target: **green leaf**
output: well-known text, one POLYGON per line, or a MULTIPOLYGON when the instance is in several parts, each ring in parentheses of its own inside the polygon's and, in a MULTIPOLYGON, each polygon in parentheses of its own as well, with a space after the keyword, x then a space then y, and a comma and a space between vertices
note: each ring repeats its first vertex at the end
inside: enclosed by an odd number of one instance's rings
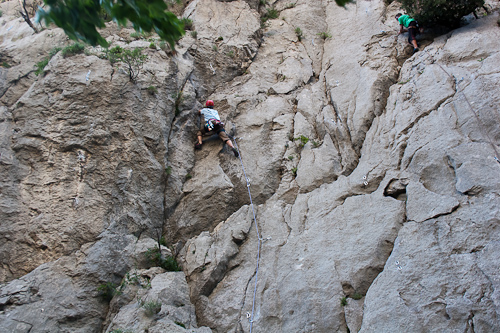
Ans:
POLYGON ((352 0, 335 0, 335 2, 336 2, 338 6, 342 6, 342 7, 346 5, 348 3, 352 2, 352 0))
POLYGON ((402 9, 418 21, 419 25, 427 27, 439 25, 451 28, 456 28, 460 26, 461 19, 462 17, 471 13, 476 9, 484 5, 484 0, 422 0, 418 1, 410 0, 400 0, 402 9))
POLYGON ((38 9, 37 21, 45 21, 46 25, 53 23, 64 30, 69 37, 74 40, 81 40, 89 44, 106 47, 109 45, 96 29, 105 27, 103 12, 108 15, 120 26, 125 26, 130 21, 136 31, 145 32, 155 32, 174 49, 175 42, 180 39, 185 32, 183 23, 172 13, 167 11, 167 4, 162 0, 48 0, 44 0, 49 10, 38 9))

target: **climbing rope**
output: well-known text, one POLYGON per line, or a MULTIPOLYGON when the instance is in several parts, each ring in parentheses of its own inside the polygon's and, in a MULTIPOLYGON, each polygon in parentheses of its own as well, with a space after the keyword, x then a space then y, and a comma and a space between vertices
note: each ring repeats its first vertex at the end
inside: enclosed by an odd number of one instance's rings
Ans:
POLYGON ((249 317, 250 329, 250 333, 252 332, 255 308, 256 296, 258 279, 258 275, 260 258, 260 252, 262 241, 256 219, 256 216, 252 199, 250 188, 250 180, 247 175, 242 161, 241 153, 234 137, 230 137, 236 149, 240 152, 239 157, 244 176, 246 181, 248 193, 250 201, 250 205, 252 209, 253 217, 254 222, 257 235, 258 242, 257 251, 257 260, 255 274, 255 279, 253 295, 252 308, 251 313, 249 317))

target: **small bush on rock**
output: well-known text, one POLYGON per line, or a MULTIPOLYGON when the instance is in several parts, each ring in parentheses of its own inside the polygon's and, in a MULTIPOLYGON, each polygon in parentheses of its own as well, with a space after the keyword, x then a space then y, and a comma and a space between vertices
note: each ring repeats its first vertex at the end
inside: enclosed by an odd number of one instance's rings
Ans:
POLYGON ((141 48, 137 48, 132 50, 126 49, 121 48, 120 46, 116 46, 104 52, 104 57, 106 58, 113 64, 117 62, 121 62, 124 63, 129 74, 130 81, 135 82, 144 64, 148 59, 147 55, 142 53, 143 49, 141 48))
POLYGON ((150 302, 145 302, 142 306, 145 310, 146 315, 149 317, 151 317, 158 313, 161 309, 162 303, 158 301, 148 301, 150 302))
POLYGON ((156 87, 154 86, 149 86, 147 89, 148 93, 152 95, 158 94, 157 93, 158 91, 156 87))
POLYGON ((107 282, 105 283, 100 285, 97 289, 101 298, 108 302, 116 295, 120 295, 120 291, 118 290, 116 285, 111 282, 107 282))
POLYGON ((303 147, 308 143, 309 139, 310 138, 308 138, 303 135, 300 136, 300 137, 293 139, 296 141, 300 141, 300 147, 303 147))
POLYGON ((175 321, 174 323, 179 326, 184 327, 182 328, 186 328, 186 326, 182 323, 178 321, 175 321))
POLYGON ((267 14, 266 15, 268 19, 274 19, 278 18, 279 14, 279 13, 275 8, 271 8, 267 10, 267 14))
POLYGON ((297 37, 299 41, 301 41, 303 37, 303 33, 300 27, 296 27, 298 28, 295 28, 295 32, 297 37))
POLYGON ((326 32, 321 32, 317 34, 320 38, 325 39, 325 40, 332 37, 332 35, 330 33, 326 32))
POLYGON ((363 295, 356 293, 350 297, 355 300, 360 300, 363 296, 363 295))
POLYGON ((174 103, 175 109, 175 114, 177 117, 180 113, 180 105, 182 104, 186 97, 183 93, 184 92, 180 91, 172 95, 175 101, 174 103))
POLYGON ((181 269, 180 265, 177 262, 174 257, 170 256, 166 256, 164 259, 163 255, 162 257, 161 250, 157 247, 153 248, 149 248, 146 253, 146 257, 151 263, 168 271, 180 271, 181 269))
POLYGON ((36 77, 44 72, 44 69, 47 65, 49 61, 49 58, 45 58, 35 64, 36 69, 35 72, 36 77))
POLYGON ((83 53, 85 48, 85 45, 81 43, 76 42, 63 48, 61 52, 64 58, 69 57, 74 55, 83 53))
POLYGON ((35 74, 37 76, 43 73, 45 68, 52 57, 60 51, 62 49, 59 47, 54 47, 49 53, 48 57, 46 57, 40 61, 34 66, 36 67, 35 74))
POLYGON ((136 39, 140 39, 142 36, 143 35, 139 32, 134 32, 130 34, 130 37, 136 39))
POLYGON ((192 30, 193 26, 193 21, 191 19, 187 18, 183 18, 181 21, 184 25, 184 29, 187 30, 192 30))

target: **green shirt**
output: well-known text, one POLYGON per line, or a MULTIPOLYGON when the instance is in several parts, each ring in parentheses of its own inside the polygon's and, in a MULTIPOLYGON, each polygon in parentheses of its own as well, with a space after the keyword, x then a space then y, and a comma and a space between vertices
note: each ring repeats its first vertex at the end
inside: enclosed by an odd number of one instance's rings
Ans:
POLYGON ((414 19, 407 15, 403 15, 398 18, 398 22, 406 28, 409 26, 410 22, 415 21, 414 19))

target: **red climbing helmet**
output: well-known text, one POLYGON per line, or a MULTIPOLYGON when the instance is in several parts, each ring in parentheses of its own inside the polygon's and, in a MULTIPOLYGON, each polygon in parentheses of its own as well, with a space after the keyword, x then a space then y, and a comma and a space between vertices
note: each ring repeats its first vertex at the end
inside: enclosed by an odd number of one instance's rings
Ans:
POLYGON ((214 107, 214 103, 213 100, 207 100, 206 103, 206 107, 214 107))

